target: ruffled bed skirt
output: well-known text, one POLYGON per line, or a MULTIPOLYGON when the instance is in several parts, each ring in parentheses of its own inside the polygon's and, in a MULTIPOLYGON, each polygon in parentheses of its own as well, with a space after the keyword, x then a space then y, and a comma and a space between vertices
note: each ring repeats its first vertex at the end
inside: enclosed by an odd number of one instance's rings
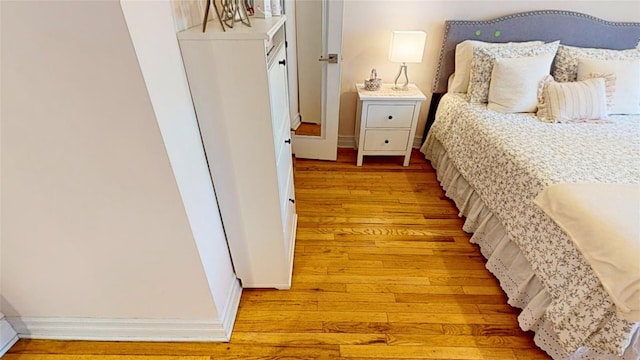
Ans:
MULTIPOLYGON (((551 302, 551 298, 517 245, 511 241, 499 220, 484 204, 480 197, 456 168, 439 141, 433 137, 429 137, 421 149, 436 171, 437 177, 447 196, 454 201, 462 216, 466 218, 463 228, 465 232, 472 233, 471 242, 479 245, 482 254, 487 260, 486 267, 499 281, 508 298, 508 304, 523 310, 517 319, 522 330, 535 332, 534 342, 554 359, 597 360, 620 360, 618 356, 603 353, 595 349, 583 347, 571 354, 566 352, 559 342, 553 330, 551 322, 545 317, 545 311, 551 302)), ((626 360, 640 360, 640 331, 638 325, 622 358, 626 360)))

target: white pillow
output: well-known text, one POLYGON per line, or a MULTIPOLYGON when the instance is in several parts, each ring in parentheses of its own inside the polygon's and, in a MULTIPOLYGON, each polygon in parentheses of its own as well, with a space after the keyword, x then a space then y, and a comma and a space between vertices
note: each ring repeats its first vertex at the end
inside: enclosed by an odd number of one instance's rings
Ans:
POLYGON ((539 45, 516 47, 485 47, 475 48, 472 61, 469 85, 467 93, 467 97, 470 103, 487 103, 492 71, 495 59, 500 58, 514 58, 529 57, 544 54, 555 54, 559 45, 559 41, 555 41, 547 44, 539 45))
POLYGON ((537 56, 518 58, 499 58, 495 60, 491 76, 488 98, 488 108, 495 111, 506 113, 535 112, 537 108, 538 88, 541 80, 548 76, 555 53, 546 53, 537 56))
POLYGON ((455 56, 455 75, 448 91, 455 93, 466 93, 468 88, 470 76, 470 71, 473 54, 473 49, 476 47, 519 47, 523 46, 540 45, 544 43, 541 41, 518 42, 502 43, 490 43, 473 40, 466 40, 456 45, 455 56))
POLYGON ((612 102, 609 112, 611 114, 640 114, 640 59, 632 60, 602 60, 583 58, 578 59, 578 72, 577 76, 578 80, 583 80, 589 78, 591 74, 598 73, 610 73, 614 75, 616 79, 612 102))
POLYGON ((596 78, 575 82, 555 82, 550 75, 547 80, 541 82, 540 96, 537 115, 542 120, 550 122, 588 122, 591 120, 607 120, 607 111, 605 81, 603 78, 596 78))

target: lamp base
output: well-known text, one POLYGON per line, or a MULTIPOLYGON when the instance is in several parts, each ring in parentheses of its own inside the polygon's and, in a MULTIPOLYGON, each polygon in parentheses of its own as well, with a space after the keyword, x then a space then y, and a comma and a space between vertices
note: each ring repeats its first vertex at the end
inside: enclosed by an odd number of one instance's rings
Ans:
POLYGON ((407 91, 408 89, 408 82, 407 67, 406 63, 402 63, 402 64, 398 73, 394 81, 394 86, 392 89, 396 91, 407 91), (398 85, 398 81, 402 74, 404 74, 404 84, 400 85, 398 85))

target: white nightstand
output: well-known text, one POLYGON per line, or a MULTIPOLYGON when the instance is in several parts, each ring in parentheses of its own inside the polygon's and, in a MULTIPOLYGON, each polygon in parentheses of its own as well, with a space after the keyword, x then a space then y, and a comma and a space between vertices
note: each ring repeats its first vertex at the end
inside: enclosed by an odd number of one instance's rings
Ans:
POLYGON ((363 155, 378 155, 405 156, 403 166, 409 165, 413 141, 415 135, 421 104, 427 97, 414 85, 410 83, 408 91, 394 91, 391 84, 384 84, 379 91, 366 91, 363 84, 356 84, 358 95, 358 104, 355 129, 355 142, 358 149, 357 166, 362 166, 363 155))

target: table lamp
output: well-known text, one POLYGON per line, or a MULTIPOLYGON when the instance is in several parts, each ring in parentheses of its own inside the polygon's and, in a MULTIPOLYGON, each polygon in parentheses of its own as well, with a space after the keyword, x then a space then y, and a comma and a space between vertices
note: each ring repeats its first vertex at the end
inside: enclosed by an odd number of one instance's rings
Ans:
POLYGON ((401 66, 394 82, 394 90, 400 90, 404 91, 408 90, 408 82, 407 67, 406 63, 418 63, 422 62, 425 42, 427 34, 423 31, 393 31, 389 53, 389 60, 393 62, 400 62, 401 66), (397 84, 399 79, 404 72, 404 84, 400 86, 397 84))

